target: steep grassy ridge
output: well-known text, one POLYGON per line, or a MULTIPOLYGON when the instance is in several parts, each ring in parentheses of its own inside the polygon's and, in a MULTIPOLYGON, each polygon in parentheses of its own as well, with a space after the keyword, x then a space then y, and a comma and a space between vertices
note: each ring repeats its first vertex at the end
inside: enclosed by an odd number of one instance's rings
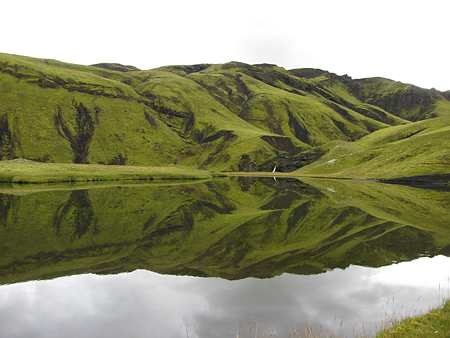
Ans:
POLYGON ((393 114, 410 121, 417 121, 434 117, 450 115, 450 105, 448 92, 440 92, 434 89, 430 90, 380 77, 360 79, 355 80, 346 75, 342 76, 316 69, 301 69, 290 71, 299 76, 305 77, 329 92, 332 95, 337 95, 338 100, 343 98, 363 111, 366 107, 368 115, 376 119, 376 115, 384 119, 390 119, 393 114), (387 111, 392 114, 386 114, 387 111))
POLYGON ((446 175, 450 173, 450 159, 448 146, 450 139, 450 118, 436 118, 402 126, 392 127, 375 132, 355 142, 337 142, 329 146, 329 151, 319 160, 308 166, 302 168, 297 172, 300 174, 337 177, 378 178, 393 178, 419 176, 446 175))

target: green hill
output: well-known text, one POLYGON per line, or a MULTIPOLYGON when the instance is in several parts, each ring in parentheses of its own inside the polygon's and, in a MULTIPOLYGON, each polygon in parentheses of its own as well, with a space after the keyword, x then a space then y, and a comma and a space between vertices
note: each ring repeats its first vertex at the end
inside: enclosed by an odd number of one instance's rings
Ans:
POLYGON ((373 133, 355 142, 337 142, 330 146, 328 152, 319 160, 298 170, 300 174, 335 177, 360 178, 380 178, 391 179, 398 178, 428 176, 435 179, 450 175, 450 155, 448 146, 450 142, 450 118, 435 118, 406 125, 387 128, 373 133))
POLYGON ((291 171, 316 161, 337 143, 358 144, 370 134, 394 133, 405 125, 417 128, 418 121, 436 117, 443 119, 450 115, 449 92, 438 92, 379 78, 355 80, 316 69, 301 69, 289 70, 270 64, 249 65, 237 62, 183 66, 170 66, 149 70, 140 70, 132 66, 110 63, 82 66, 51 60, 4 54, 0 54, 0 159, 22 158, 44 162, 165 166, 176 165, 215 170, 267 171, 277 164, 280 171, 291 171))

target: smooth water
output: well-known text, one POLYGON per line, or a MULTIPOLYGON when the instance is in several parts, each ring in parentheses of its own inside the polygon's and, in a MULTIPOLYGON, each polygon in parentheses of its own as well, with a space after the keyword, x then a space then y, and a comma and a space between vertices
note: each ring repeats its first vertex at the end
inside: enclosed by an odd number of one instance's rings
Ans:
POLYGON ((0 337, 192 337, 299 337, 308 329, 318 334, 348 337, 365 335, 370 336, 393 320, 426 311, 450 296, 450 250, 450 191, 375 183, 328 180, 312 180, 239 178, 181 184, 42 186, 0 187, 0 307, 0 337))

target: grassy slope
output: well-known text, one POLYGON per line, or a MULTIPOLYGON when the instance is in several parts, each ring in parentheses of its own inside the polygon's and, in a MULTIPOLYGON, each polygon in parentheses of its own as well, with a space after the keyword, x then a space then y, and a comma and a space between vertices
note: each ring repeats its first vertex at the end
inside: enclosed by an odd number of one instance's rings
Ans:
POLYGON ((446 118, 436 118, 402 126, 393 127, 375 132, 353 143, 337 142, 329 146, 329 151, 320 160, 297 171, 298 174, 338 177, 376 178, 390 178, 427 175, 446 174, 450 172, 450 160, 447 147, 450 139, 450 120, 446 118))
POLYGON ((450 302, 448 302, 440 309, 436 309, 425 315, 404 320, 396 324, 391 328, 385 330, 377 335, 377 338, 420 338, 425 337, 448 338, 450 335, 450 302))
MULTIPOLYGON (((411 124, 404 117, 415 120, 435 116, 446 117, 450 111, 449 94, 426 90, 380 78, 356 80, 317 70, 304 69, 288 71, 274 65, 251 65, 235 62, 219 65, 172 66, 146 71, 118 65, 78 66, 57 61, 0 54, 0 160, 19 157, 46 162, 70 162, 141 165, 180 165, 221 170, 267 170, 275 164, 283 171, 292 170, 316 160, 322 153, 340 147, 359 150, 366 149, 365 141, 356 141, 375 131, 378 136, 403 130, 399 125, 411 124), (398 112, 386 109, 399 106, 398 112)), ((409 168, 415 161, 404 162, 405 173, 409 175, 409 168)), ((436 148, 437 137, 430 137, 431 147, 436 148)), ((428 167, 421 166, 415 172, 428 172, 428 167)), ((386 146, 373 142, 369 147, 386 146)), ((416 157, 409 148, 408 158, 416 157)), ((357 176, 368 176, 363 173, 355 172, 357 176)), ((446 164, 439 165, 444 172, 446 164)), ((435 157, 440 158, 443 149, 435 157)))
POLYGON ((205 171, 190 168, 174 167, 146 167, 132 166, 112 165, 108 166, 104 165, 97 165, 53 163, 44 163, 22 160, 0 161, 0 183, 43 183, 66 182, 101 181, 124 180, 142 180, 165 179, 189 179, 193 178, 202 179, 211 177, 209 173, 205 171))
MULTIPOLYGON (((88 110, 93 126, 89 137, 86 163, 110 163, 119 155, 125 156, 128 164, 162 165, 180 163, 197 167, 211 167, 217 169, 237 169, 242 155, 248 155, 258 166, 268 161, 276 162, 278 158, 294 155, 332 140, 354 140, 374 130, 405 122, 384 112, 389 118, 370 117, 360 107, 365 103, 349 104, 357 99, 347 92, 336 90, 331 97, 317 83, 306 78, 301 78, 279 67, 262 65, 254 66, 237 63, 199 67, 169 67, 148 71, 133 70, 122 72, 114 70, 122 68, 81 66, 54 61, 4 54, 0 54, 0 112, 3 123, 2 127, 11 139, 7 145, 13 152, 0 151, 0 158, 22 157, 55 162, 69 162, 75 159, 74 146, 55 124, 55 114, 60 110, 63 121, 72 134, 81 133, 85 127, 79 125, 80 115, 74 108, 74 102, 83 104, 88 110)), ((2 139, 2 149, 7 141, 2 139)))
POLYGON ((88 272, 111 273, 144 268, 162 273, 216 276, 232 279, 250 277, 268 277, 285 272, 300 273, 318 273, 334 267, 345 267, 351 264, 379 266, 392 262, 412 259, 424 253, 432 255, 448 253, 450 247, 448 226, 447 228, 449 194, 406 187, 398 189, 390 185, 375 183, 353 185, 340 181, 315 181, 314 185, 293 181, 239 178, 231 180, 217 180, 206 183, 167 186, 109 187, 99 186, 103 189, 88 189, 65 190, 59 186, 54 190, 32 193, 28 190, 19 189, 17 194, 11 195, 11 188, 7 187, 6 194, 0 194, 0 235, 3 240, 1 244, 0 279, 2 283, 88 272), (398 205, 399 209, 386 207, 386 200, 389 205, 398 205))
POLYGON ((380 106, 389 111, 394 111, 400 116, 408 120, 415 121, 421 120, 425 118, 450 115, 450 103, 442 94, 437 91, 424 89, 411 85, 398 82, 383 78, 369 78, 357 80, 355 89, 360 97, 365 101, 380 106))
POLYGON ((88 161, 92 163, 107 163, 120 154, 127 156, 129 164, 173 164, 184 147, 182 139, 156 117, 156 113, 139 102, 139 96, 131 87, 118 80, 103 77, 105 73, 112 78, 118 77, 122 75, 90 67, 75 66, 52 61, 46 61, 0 54, 0 114, 7 116, 9 128, 14 138, 14 156, 54 162, 72 162, 74 155, 69 142, 58 133, 54 119, 56 111, 60 108, 74 134, 77 130, 73 101, 81 102, 90 109, 92 117, 95 121, 95 131, 90 142, 88 161), (144 111, 153 116, 156 122, 153 126, 146 120, 144 111), (46 81, 44 85, 38 86, 39 81, 46 81), (52 81, 56 84, 46 83, 52 81))
POLYGON ((346 75, 342 76, 316 69, 307 69, 302 69, 292 70, 291 72, 299 76, 306 78, 327 91, 331 95, 336 95, 337 100, 345 100, 356 107, 365 110, 373 118, 387 121, 392 119, 393 114, 405 120, 416 121, 434 117, 450 115, 450 103, 448 94, 432 89, 430 90, 421 88, 413 85, 378 77, 359 79, 354 80, 346 75))

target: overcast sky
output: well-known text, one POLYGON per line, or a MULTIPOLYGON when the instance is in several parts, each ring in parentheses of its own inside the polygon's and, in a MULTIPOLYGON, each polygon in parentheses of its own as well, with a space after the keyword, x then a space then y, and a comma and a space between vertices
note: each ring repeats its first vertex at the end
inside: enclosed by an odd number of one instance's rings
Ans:
POLYGON ((171 64, 221 63, 233 60, 251 63, 275 63, 286 68, 311 67, 326 69, 341 74, 347 73, 353 77, 383 76, 429 88, 450 90, 450 19, 450 2, 445 0, 344 0, 340 1, 332 0, 228 0, 224 1, 198 0, 64 0, 6 0, 1 3, 0 38, 0 51, 10 53, 49 58, 83 64, 103 62, 116 62, 133 65, 145 69, 171 64))

